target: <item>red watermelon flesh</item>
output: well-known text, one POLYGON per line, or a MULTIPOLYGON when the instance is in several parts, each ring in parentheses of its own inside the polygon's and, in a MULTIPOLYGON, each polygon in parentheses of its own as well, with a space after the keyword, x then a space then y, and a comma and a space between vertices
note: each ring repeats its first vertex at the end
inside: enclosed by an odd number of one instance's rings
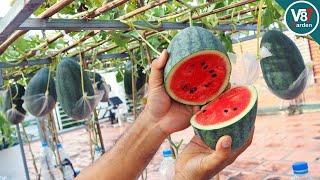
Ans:
POLYGON ((229 120, 235 117, 244 111, 248 106, 250 102, 251 98, 251 94, 249 89, 245 87, 237 87, 229 90, 219 96, 220 97, 206 106, 200 111, 196 114, 195 120, 198 124, 203 125, 217 125, 224 122, 229 120))
POLYGON ((173 70, 172 76, 169 79, 169 88, 172 93, 176 99, 182 100, 184 102, 192 102, 195 104, 202 104, 207 101, 212 99, 220 94, 222 90, 221 88, 226 86, 225 83, 227 83, 229 78, 229 65, 224 54, 220 53, 216 51, 201 51, 203 52, 196 53, 186 58, 177 66, 173 70))

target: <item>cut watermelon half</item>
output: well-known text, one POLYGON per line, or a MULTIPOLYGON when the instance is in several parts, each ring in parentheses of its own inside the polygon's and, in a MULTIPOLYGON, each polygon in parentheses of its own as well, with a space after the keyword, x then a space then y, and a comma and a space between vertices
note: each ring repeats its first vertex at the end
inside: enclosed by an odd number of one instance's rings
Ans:
POLYGON ((213 33, 206 29, 200 27, 192 26, 180 31, 172 40, 167 48, 169 55, 170 55, 164 70, 164 79, 166 91, 170 96, 172 98, 178 102, 190 105, 204 105, 217 97, 224 91, 228 84, 231 71, 231 65, 226 51, 224 47, 217 37, 214 36, 213 33))
POLYGON ((224 54, 218 51, 212 50, 205 50, 193 54, 185 58, 175 65, 168 76, 166 87, 167 91, 172 98, 179 102, 184 104, 197 105, 202 105, 207 103, 214 99, 222 93, 228 85, 231 68, 230 63, 228 57, 224 54))
POLYGON ((240 87, 235 87, 228 90, 221 95, 214 101, 205 106, 198 112, 193 116, 191 120, 191 124, 194 128, 197 135, 199 135, 204 142, 209 146, 214 149, 217 142, 219 138, 225 135, 230 135, 233 141, 232 144, 232 148, 236 149, 244 145, 249 137, 252 131, 254 124, 256 116, 257 108, 257 93, 256 89, 252 86, 238 86, 240 87))

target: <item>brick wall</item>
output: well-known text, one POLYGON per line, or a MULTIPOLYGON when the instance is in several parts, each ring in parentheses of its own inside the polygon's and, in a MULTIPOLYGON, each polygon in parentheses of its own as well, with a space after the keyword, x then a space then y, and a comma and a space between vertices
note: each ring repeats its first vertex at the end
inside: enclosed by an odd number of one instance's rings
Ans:
POLYGON ((317 42, 312 41, 308 41, 310 49, 312 59, 314 63, 314 69, 313 67, 314 73, 314 75, 316 83, 320 83, 320 48, 319 44, 315 43, 317 42))

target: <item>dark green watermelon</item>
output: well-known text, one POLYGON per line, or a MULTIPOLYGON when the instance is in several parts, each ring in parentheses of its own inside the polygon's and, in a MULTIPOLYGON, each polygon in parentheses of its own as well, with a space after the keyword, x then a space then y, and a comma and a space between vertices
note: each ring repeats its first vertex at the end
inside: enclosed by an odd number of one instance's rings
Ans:
MULTIPOLYGON (((132 98, 132 75, 131 71, 132 65, 131 61, 128 61, 126 64, 125 68, 124 79, 124 86, 126 95, 130 98, 132 98)), ((143 87, 146 82, 146 76, 143 72, 143 67, 137 65, 137 69, 136 84, 136 92, 140 92, 138 91, 143 87)))
MULTIPOLYGON (((58 100, 62 108, 66 113, 69 116, 76 120, 81 119, 88 117, 91 113, 93 109, 86 107, 82 101, 85 97, 82 92, 81 78, 81 74, 80 65, 71 59, 69 58, 65 58, 60 61, 57 67, 56 74, 56 88, 58 100)), ((84 90, 87 96, 94 96, 94 90, 92 86, 92 83, 87 74, 84 70, 83 78, 84 82, 84 90)))
POLYGON ((306 86, 307 78, 307 71, 303 59, 299 50, 293 41, 288 37, 280 31, 274 30, 270 30, 265 33, 262 38, 261 43, 261 47, 266 47, 272 54, 272 56, 266 57, 261 59, 260 63, 264 79, 267 85, 272 92, 277 96, 283 99, 293 99, 297 97, 302 93, 306 86))
POLYGON ((49 77, 49 69, 45 67, 45 68, 40 69, 32 78, 28 84, 26 90, 24 98, 25 102, 25 107, 28 112, 33 115, 37 117, 41 117, 51 112, 54 107, 57 100, 57 96, 56 92, 55 83, 52 77, 49 77), (48 88, 48 93, 47 91, 48 88))
POLYGON ((207 103, 214 99, 224 91, 228 84, 231 71, 231 65, 224 47, 217 37, 216 37, 210 31, 200 27, 192 26, 194 27, 189 27, 179 32, 171 41, 167 49, 169 54, 169 58, 164 70, 164 80, 167 93, 175 100, 181 103, 191 105, 202 105, 207 103))
POLYGON ((25 109, 23 107, 23 102, 24 102, 22 98, 24 96, 25 92, 25 91, 24 87, 20 84, 13 84, 10 86, 10 90, 5 91, 2 104, 1 103, 1 108, 4 113, 6 114, 6 118, 13 124, 17 124, 23 121, 24 117, 24 116, 26 113, 25 109), (12 102, 11 100, 12 97, 12 102))

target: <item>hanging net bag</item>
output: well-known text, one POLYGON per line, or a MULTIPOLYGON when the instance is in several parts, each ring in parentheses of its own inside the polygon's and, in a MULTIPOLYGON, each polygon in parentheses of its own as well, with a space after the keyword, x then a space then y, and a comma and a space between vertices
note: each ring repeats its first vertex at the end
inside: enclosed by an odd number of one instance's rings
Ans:
POLYGON ((2 95, 3 99, 1 105, 1 109, 6 115, 7 120, 8 120, 13 124, 17 124, 23 121, 25 117, 26 112, 22 106, 23 105, 23 101, 22 96, 24 95, 25 91, 24 87, 20 84, 14 84, 10 86, 10 88, 4 91, 2 91, 2 95))
POLYGON ((261 43, 261 51, 266 51, 270 52, 269 56, 262 56, 260 62, 262 73, 265 81, 267 85, 271 92, 280 98, 283 99, 289 100, 297 98, 305 89, 310 72, 310 68, 305 65, 303 58, 299 50, 294 42, 288 37, 280 31, 274 30, 270 30, 265 33, 262 38, 261 43))
POLYGON ((34 116, 39 117, 45 116, 45 115, 49 113, 54 109, 56 102, 57 98, 54 80, 51 78, 50 74, 50 70, 47 68, 42 68, 34 75, 28 84, 26 90, 25 94, 23 98, 24 102, 24 107, 28 112, 34 116))
POLYGON ((109 93, 110 91, 108 85, 105 80, 99 73, 93 72, 89 72, 90 78, 92 81, 93 87, 95 92, 99 91, 103 91, 103 96, 101 100, 101 102, 108 102, 109 98, 109 93))
POLYGON ((92 83, 87 74, 87 72, 84 72, 79 64, 73 60, 69 58, 63 58, 57 67, 56 74, 56 87, 58 100, 62 108, 66 114, 76 120, 84 119, 89 117, 94 109, 98 104, 103 96, 103 91, 97 91, 95 92, 93 88, 92 83))

